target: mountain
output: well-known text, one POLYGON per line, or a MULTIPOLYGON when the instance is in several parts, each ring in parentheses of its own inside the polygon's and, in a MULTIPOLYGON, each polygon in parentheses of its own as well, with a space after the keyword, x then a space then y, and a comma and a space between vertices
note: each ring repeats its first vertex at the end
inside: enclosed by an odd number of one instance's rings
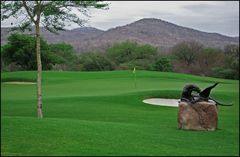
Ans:
MULTIPOLYGON (((204 32, 189 28, 181 26, 158 19, 150 18, 145 18, 129 24, 110 29, 106 31, 99 30, 91 27, 79 28, 62 32, 58 36, 48 32, 46 30, 42 30, 42 35, 50 42, 62 42, 60 41, 68 42, 73 45, 78 52, 95 51, 104 51, 108 47, 114 43, 126 41, 126 40, 133 41, 140 43, 145 43, 150 44, 157 47, 161 49, 169 48, 182 41, 187 41, 194 40, 201 43, 205 46, 216 47, 222 48, 228 44, 239 44, 239 37, 230 37, 215 33, 210 33, 204 32)), ((1 37, 3 37, 1 32, 1 37)), ((2 38, 0 42, 2 43, 2 38)))
POLYGON ((83 28, 78 28, 66 31, 60 31, 58 35, 51 33, 50 33, 44 29, 42 29, 42 35, 50 42, 71 42, 77 40, 84 40, 90 38, 95 37, 99 35, 104 31, 91 27, 81 27, 83 28))
MULTIPOLYGON (((79 40, 83 40, 94 37, 100 34, 105 31, 103 31, 92 27, 81 27, 83 28, 78 28, 70 30, 63 31, 59 31, 58 34, 51 33, 45 29, 43 28, 41 28, 41 34, 47 41, 52 43, 61 42, 69 42, 79 40)), ((7 28, 1 28, 1 44, 5 44, 10 33, 9 32, 11 28, 5 27, 7 28)), ((23 33, 25 34, 32 34, 34 33, 34 29, 31 30, 33 31, 27 31, 23 33)))

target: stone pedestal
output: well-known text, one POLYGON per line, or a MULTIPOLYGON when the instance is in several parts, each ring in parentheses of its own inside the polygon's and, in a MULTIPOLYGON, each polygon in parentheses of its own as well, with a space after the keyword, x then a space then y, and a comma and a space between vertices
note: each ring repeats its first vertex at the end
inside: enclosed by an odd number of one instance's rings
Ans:
POLYGON ((179 102, 178 118, 178 127, 179 129, 192 130, 202 130, 213 131, 217 128, 218 118, 218 111, 217 107, 214 102, 198 102, 194 104, 184 102, 180 101, 182 102, 179 102))

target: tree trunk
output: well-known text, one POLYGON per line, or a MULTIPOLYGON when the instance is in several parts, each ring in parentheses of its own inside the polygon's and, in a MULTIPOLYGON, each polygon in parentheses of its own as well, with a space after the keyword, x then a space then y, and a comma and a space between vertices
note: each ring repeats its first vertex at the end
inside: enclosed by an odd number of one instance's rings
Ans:
POLYGON ((38 118, 43 118, 42 105, 42 68, 41 59, 40 42, 40 27, 38 22, 35 26, 36 36, 36 49, 37 65, 37 114, 38 118))

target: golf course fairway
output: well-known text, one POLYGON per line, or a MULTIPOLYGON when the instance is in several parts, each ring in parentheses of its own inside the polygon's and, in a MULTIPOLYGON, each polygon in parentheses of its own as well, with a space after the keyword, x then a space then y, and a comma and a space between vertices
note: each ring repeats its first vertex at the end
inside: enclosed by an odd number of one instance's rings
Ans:
POLYGON ((183 74, 147 71, 136 71, 136 88, 134 82, 134 77, 132 71, 81 72, 65 72, 43 71, 43 109, 44 119, 38 119, 37 116, 36 84, 7 84, 3 82, 19 81, 34 82, 36 79, 36 71, 22 71, 20 72, 1 72, 1 155, 138 155, 163 155, 167 156, 172 155, 200 155, 235 156, 239 155, 239 80, 229 80, 183 74), (235 104, 231 107, 227 107, 219 106, 218 127, 217 131, 185 131, 177 129, 177 117, 178 107, 172 107, 149 105, 142 102, 146 98, 170 98, 179 99, 184 86, 190 83, 198 85, 202 90, 216 82, 220 83, 211 91, 211 96, 221 102, 232 102, 235 104))

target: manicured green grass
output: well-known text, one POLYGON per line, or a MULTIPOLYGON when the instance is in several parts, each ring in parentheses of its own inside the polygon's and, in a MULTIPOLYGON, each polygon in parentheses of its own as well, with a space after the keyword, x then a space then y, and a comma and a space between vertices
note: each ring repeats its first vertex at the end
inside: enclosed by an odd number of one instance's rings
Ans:
POLYGON ((137 88, 134 87, 134 81, 132 71, 94 72, 49 72, 43 72, 43 103, 44 119, 36 119, 36 85, 22 85, 4 84, 5 81, 17 81, 21 80, 32 81, 36 80, 36 72, 22 72, 2 73, 1 94, 1 155, 166 155, 218 155, 239 156, 239 81, 228 80, 173 73, 167 73, 143 71, 137 71, 137 88), (220 101, 227 102, 234 101, 234 106, 230 107, 219 107, 219 115, 218 130, 213 132, 197 131, 185 131, 177 129, 177 108, 171 107, 153 106, 142 103, 143 99, 152 97, 175 98, 179 98, 182 90, 185 84, 192 83, 199 85, 202 89, 214 83, 215 82, 221 82, 212 92, 212 96, 220 101))

